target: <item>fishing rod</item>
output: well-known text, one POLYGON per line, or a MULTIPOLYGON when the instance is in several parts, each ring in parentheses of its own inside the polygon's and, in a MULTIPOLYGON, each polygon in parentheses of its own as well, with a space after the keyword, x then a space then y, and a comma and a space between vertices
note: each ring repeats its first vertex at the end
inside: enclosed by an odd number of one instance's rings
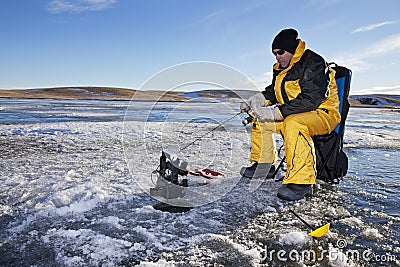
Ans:
POLYGON ((325 236, 328 232, 330 227, 330 223, 328 223, 316 229, 313 227, 302 218, 296 213, 291 209, 289 207, 289 211, 296 217, 304 224, 310 229, 312 230, 312 231, 309 235, 317 238, 325 236))

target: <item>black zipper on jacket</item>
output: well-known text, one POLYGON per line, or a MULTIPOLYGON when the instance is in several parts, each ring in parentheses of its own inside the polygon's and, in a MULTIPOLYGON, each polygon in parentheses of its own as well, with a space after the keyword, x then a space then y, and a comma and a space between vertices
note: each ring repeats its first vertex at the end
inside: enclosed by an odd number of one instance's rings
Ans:
MULTIPOLYGON (((290 77, 290 75, 288 75, 292 71, 299 66, 303 64, 303 62, 307 57, 307 60, 310 56, 310 51, 307 49, 306 49, 298 62, 294 63, 291 69, 286 72, 285 76, 282 80, 281 87, 281 92, 284 103, 288 103, 290 101, 287 94, 284 86, 286 82, 288 76, 290 77)), ((299 76, 298 79, 300 80, 302 77, 299 76)), ((302 89, 300 86, 300 94, 302 90, 302 89)))

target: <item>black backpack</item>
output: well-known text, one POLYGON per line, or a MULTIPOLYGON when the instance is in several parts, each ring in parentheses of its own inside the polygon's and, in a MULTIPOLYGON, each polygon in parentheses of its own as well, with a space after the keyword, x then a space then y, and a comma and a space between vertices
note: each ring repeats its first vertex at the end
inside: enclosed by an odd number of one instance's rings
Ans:
POLYGON ((325 135, 314 136, 313 138, 317 162, 316 164, 317 168, 317 178, 331 184, 337 184, 347 174, 348 166, 348 158, 343 149, 343 139, 345 124, 350 105, 348 99, 350 89, 350 85, 352 73, 348 68, 334 64, 336 63, 330 63, 331 68, 336 71, 335 78, 337 84, 340 107, 341 121, 332 133, 325 135))

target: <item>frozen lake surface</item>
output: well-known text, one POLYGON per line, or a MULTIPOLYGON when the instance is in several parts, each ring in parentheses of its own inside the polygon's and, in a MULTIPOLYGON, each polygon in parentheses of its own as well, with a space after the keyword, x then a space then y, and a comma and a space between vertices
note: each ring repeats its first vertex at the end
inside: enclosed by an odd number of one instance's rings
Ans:
POLYGON ((352 108, 348 116, 345 137, 345 151, 349 158, 349 172, 340 184, 332 186, 319 183, 316 195, 308 201, 289 203, 279 200, 275 195, 280 183, 272 180, 247 180, 239 177, 240 167, 248 164, 249 134, 241 124, 241 118, 235 117, 210 134, 206 134, 220 123, 234 117, 238 107, 238 103, 159 103, 155 106, 145 102, 107 101, 83 100, 79 101, 0 99, 0 180, 0 266, 251 266, 302 265, 317 266, 400 266, 400 232, 399 201, 400 177, 398 163, 400 144, 399 111, 386 109, 352 108), (180 156, 187 158, 191 168, 210 167, 225 173, 225 177, 196 191, 189 191, 181 201, 199 201, 190 211, 183 213, 169 213, 156 210, 151 206, 158 202, 147 193, 152 186, 151 173, 157 166, 161 150, 166 148, 174 151, 202 136, 190 149, 181 152, 180 156), (289 208, 293 209, 315 228, 329 222, 333 225, 328 236, 318 239, 308 237, 309 229, 289 212, 289 208))

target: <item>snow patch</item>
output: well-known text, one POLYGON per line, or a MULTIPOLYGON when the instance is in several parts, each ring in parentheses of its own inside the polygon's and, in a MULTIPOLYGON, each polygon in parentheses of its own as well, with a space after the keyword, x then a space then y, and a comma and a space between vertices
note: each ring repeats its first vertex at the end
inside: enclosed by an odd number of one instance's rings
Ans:
POLYGON ((124 220, 114 216, 110 216, 103 218, 98 221, 100 223, 108 224, 115 227, 117 229, 122 229, 126 228, 119 223, 122 223, 126 221, 124 220))
POLYGON ((243 255, 246 255, 253 259, 253 262, 256 263, 261 259, 261 255, 259 251, 255 248, 250 248, 250 249, 243 245, 235 242, 227 236, 225 236, 217 234, 204 234, 206 235, 201 235, 191 238, 191 241, 192 245, 198 245, 204 242, 205 241, 212 240, 216 240, 221 241, 225 243, 236 251, 236 253, 239 253, 243 255))
POLYGON ((101 201, 102 200, 95 198, 97 199, 92 199, 75 203, 73 203, 68 206, 61 207, 56 209, 55 211, 57 215, 61 216, 65 216, 72 213, 83 213, 91 210, 97 206, 101 201))
POLYGON ((156 262, 139 262, 141 263, 137 266, 150 267, 172 267, 177 266, 175 262, 173 261, 167 261, 163 259, 161 259, 156 262))
POLYGON ((312 242, 312 238, 307 234, 303 232, 289 232, 291 233, 281 235, 279 238, 279 243, 283 245, 292 245, 299 246, 299 247, 309 243, 312 242))
POLYGON ((377 229, 372 228, 368 228, 361 232, 361 235, 369 239, 374 240, 379 240, 383 238, 383 237, 379 232, 377 229))
MULTIPOLYGON (((132 230, 140 234, 144 237, 145 237, 146 242, 151 243, 151 246, 153 246, 162 251, 171 251, 174 249, 173 246, 165 245, 161 242, 167 242, 167 239, 159 236, 155 233, 151 232, 150 230, 145 228, 141 226, 137 226, 133 228, 132 229, 132 230)), ((155 229, 156 231, 158 230, 156 229, 155 229)))
POLYGON ((123 259, 128 255, 129 249, 132 245, 132 243, 128 241, 111 237, 101 234, 99 234, 89 229, 82 229, 74 230, 70 229, 66 230, 62 229, 50 229, 42 239, 45 243, 53 245, 57 253, 57 260, 62 263, 68 266, 73 266, 78 263, 82 263, 82 258, 91 265, 111 265, 112 262, 116 263, 123 259), (79 258, 76 254, 80 255, 79 258))
POLYGON ((362 220, 356 217, 349 217, 347 218, 341 219, 340 222, 344 224, 348 225, 354 228, 355 227, 360 227, 364 225, 362 224, 364 224, 362 220))

